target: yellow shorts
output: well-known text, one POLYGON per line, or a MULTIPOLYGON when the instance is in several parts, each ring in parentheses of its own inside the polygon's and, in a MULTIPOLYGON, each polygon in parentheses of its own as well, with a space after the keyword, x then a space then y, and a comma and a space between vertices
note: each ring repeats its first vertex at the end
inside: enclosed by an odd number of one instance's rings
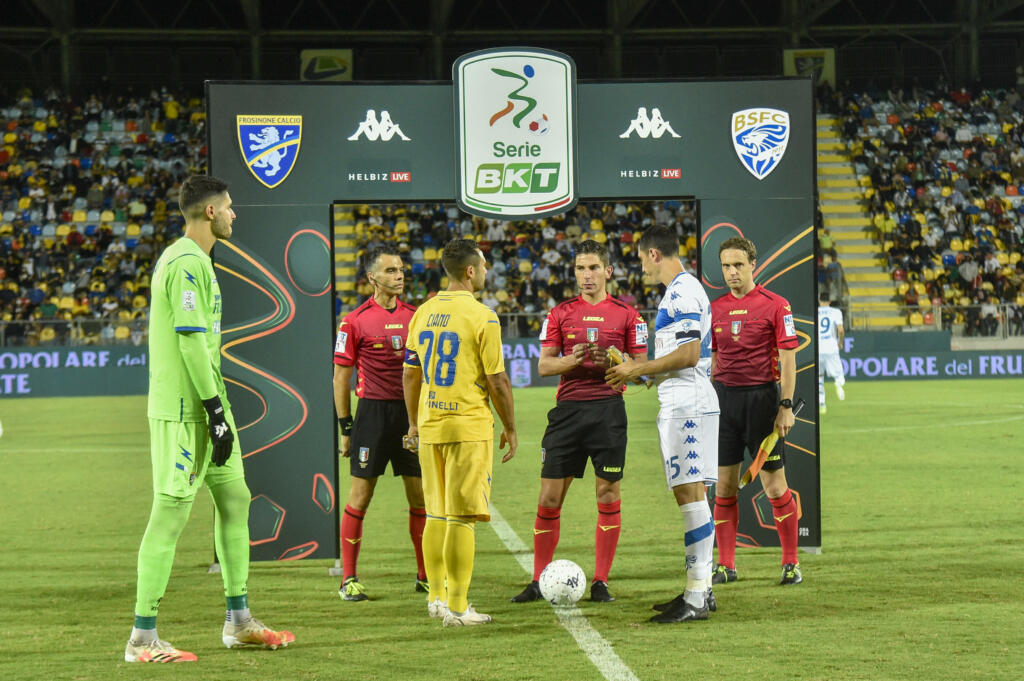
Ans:
POLYGON ((231 455, 222 467, 210 465, 210 457, 212 450, 208 426, 206 422, 178 422, 150 419, 151 456, 154 492, 181 499, 193 498, 204 482, 211 488, 237 478, 245 478, 238 433, 231 412, 227 410, 226 419, 235 436, 231 455))
POLYGON ((493 450, 493 440, 430 444, 420 442, 419 453, 423 490, 427 514, 434 517, 457 516, 469 516, 485 522, 490 520, 489 505, 493 450))

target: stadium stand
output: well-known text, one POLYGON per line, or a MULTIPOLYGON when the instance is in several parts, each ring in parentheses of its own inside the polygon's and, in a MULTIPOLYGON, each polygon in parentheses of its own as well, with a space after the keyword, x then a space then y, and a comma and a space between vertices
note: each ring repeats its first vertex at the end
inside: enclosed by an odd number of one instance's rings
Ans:
POLYGON ((859 315, 868 322, 881 317, 883 326, 891 323, 891 312, 877 313, 878 308, 898 311, 898 321, 911 327, 934 326, 969 335, 996 336, 1002 326, 1007 334, 1020 335, 1024 308, 1024 200, 1024 101, 1016 90, 951 91, 941 86, 934 90, 892 88, 886 92, 852 93, 836 100, 841 116, 836 121, 857 188, 843 205, 823 206, 825 210, 848 210, 848 219, 825 217, 823 227, 846 230, 842 244, 870 244, 859 251, 879 256, 879 262, 857 261, 864 286, 857 286, 852 274, 850 308, 855 326, 859 315))
POLYGON ((180 233, 182 221, 173 209, 183 177, 205 166, 204 117, 201 99, 153 89, 146 97, 128 92, 103 99, 94 94, 82 103, 52 89, 38 95, 26 89, 0 104, 0 212, 0 341, 3 345, 102 342, 144 343, 148 273, 161 249, 180 233))

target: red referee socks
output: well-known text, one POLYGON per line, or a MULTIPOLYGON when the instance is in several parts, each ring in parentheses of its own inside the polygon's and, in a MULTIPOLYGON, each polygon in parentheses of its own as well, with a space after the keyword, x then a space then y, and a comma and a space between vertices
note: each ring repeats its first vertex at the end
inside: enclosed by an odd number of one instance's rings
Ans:
POLYGON ((620 512, 621 500, 606 504, 598 503, 598 518, 595 530, 595 571, 592 581, 608 582, 608 576, 615 554, 621 530, 621 516, 620 512))
POLYGON ((409 532, 414 548, 417 565, 417 579, 426 580, 426 574, 423 557, 422 546, 422 538, 426 520, 426 515, 425 508, 415 508, 409 507, 409 532))
POLYGON ((532 580, 537 581, 542 571, 551 561, 559 540, 561 507, 546 507, 538 505, 534 529, 534 570, 532 580))
POLYGON ((341 528, 343 576, 348 577, 358 575, 356 570, 359 551, 361 545, 363 520, 366 512, 358 510, 346 504, 342 517, 341 528))
POLYGON ((738 515, 737 496, 725 497, 715 496, 714 518, 716 541, 718 548, 718 563, 730 569, 735 569, 735 553, 738 522, 738 515))
POLYGON ((784 494, 776 499, 770 499, 773 510, 773 514, 782 550, 782 564, 798 564, 797 552, 798 540, 798 507, 790 489, 787 488, 784 494))

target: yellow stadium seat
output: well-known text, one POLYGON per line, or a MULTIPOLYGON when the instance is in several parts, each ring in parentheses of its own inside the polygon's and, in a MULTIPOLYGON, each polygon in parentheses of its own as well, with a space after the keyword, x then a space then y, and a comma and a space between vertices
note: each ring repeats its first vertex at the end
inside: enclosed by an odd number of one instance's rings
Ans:
POLYGON ((130 339, 131 333, 130 326, 123 324, 116 326, 114 336, 115 340, 124 341, 130 339))
POLYGON ((140 233, 141 229, 139 224, 135 223, 129 223, 126 228, 126 232, 125 233, 127 237, 137 237, 140 233))
POLYGON ((922 273, 925 281, 933 281, 936 276, 935 270, 931 268, 923 268, 922 273))
POLYGON ((77 210, 73 212, 73 221, 77 223, 82 223, 87 221, 87 212, 83 210, 77 210))
POLYGON ((947 197, 951 196, 952 192, 952 190, 950 186, 943 186, 940 193, 942 197, 947 197))
POLYGON ((958 301, 959 306, 965 306, 970 305, 971 301, 969 297, 967 296, 961 296, 958 301))
POLYGON ((1010 259, 1008 254, 1004 252, 1000 251, 1001 252, 997 252, 996 257, 1000 265, 1005 265, 1009 264, 1010 259))
POLYGON ((100 220, 104 223, 113 222, 115 219, 115 213, 111 210, 107 209, 102 211, 100 215, 100 220))
POLYGON ((65 238, 71 231, 71 226, 65 223, 58 226, 56 232, 56 236, 59 238, 65 238))
POLYGON ((40 342, 44 343, 53 341, 56 337, 56 331, 52 325, 46 325, 41 329, 39 337, 40 342))
POLYGON ((989 281, 983 281, 982 284, 982 290, 989 292, 994 292, 994 284, 989 281))
POLYGON ((518 265, 518 269, 521 274, 528 275, 532 272, 533 267, 531 262, 527 260, 520 260, 518 265))
POLYGON ((1016 265, 1022 258, 1022 254, 1019 252, 1012 252, 1009 257, 1009 263, 1012 265, 1016 265))
POLYGON ((599 231, 594 233, 592 237, 594 241, 602 244, 607 242, 607 235, 603 231, 599 231))
POLYGON ((964 251, 964 246, 963 241, 959 238, 954 237, 950 242, 949 246, 951 250, 956 251, 964 251))
POLYGON ((438 249, 432 247, 424 248, 424 261, 436 261, 438 258, 438 249))
POLYGON ((32 199, 27 196, 22 196, 18 201, 18 210, 23 211, 29 209, 32 203, 32 199))
POLYGON ((927 289, 924 283, 918 281, 914 283, 914 288, 915 292, 919 295, 923 295, 927 293, 927 289))
POLYGON ((909 291, 910 285, 908 282, 901 282, 897 288, 897 294, 901 296, 905 295, 909 291))
POLYGON ((919 326, 923 325, 923 315, 919 312, 915 312, 909 315, 909 322, 911 326, 919 326))
POLYGON ((59 299, 58 304, 58 308, 64 310, 72 310, 75 305, 75 299, 71 296, 64 296, 59 299))

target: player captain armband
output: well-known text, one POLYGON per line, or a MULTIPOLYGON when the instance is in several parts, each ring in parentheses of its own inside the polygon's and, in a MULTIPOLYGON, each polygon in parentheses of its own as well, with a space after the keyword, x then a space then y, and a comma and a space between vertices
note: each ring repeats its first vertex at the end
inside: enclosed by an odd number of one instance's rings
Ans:
MULTIPOLYGON (((609 366, 615 366, 625 362, 625 355, 616 346, 610 346, 604 349, 609 359, 609 366)), ((649 388, 654 384, 654 380, 648 376, 641 376, 633 379, 633 382, 638 385, 643 385, 649 388)))
POLYGON ((341 434, 344 436, 350 436, 353 429, 353 417, 351 415, 344 417, 338 417, 338 423, 341 430, 341 434))

